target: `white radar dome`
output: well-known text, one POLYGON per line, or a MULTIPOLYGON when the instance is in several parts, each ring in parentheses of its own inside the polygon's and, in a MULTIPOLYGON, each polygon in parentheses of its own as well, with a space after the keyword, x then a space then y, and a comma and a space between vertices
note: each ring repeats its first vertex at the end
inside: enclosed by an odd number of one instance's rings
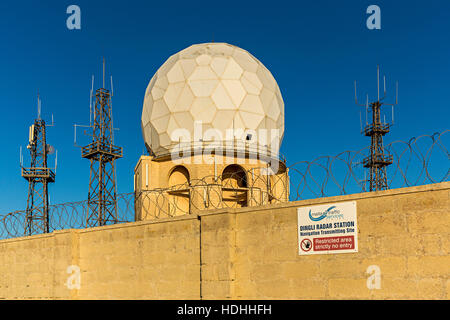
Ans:
POLYGON ((227 43, 205 43, 193 45, 173 55, 159 68, 150 81, 145 94, 142 116, 142 129, 145 143, 149 152, 157 156, 166 154, 179 145, 181 140, 192 146, 206 143, 212 138, 227 143, 231 140, 237 141, 236 145, 244 145, 250 142, 257 144, 260 150, 276 148, 277 153, 284 134, 284 104, 280 90, 270 71, 257 59, 247 51, 227 43), (276 131, 279 136, 273 138, 276 131), (217 133, 211 134, 211 129, 217 133), (182 132, 183 139, 179 138, 182 132))

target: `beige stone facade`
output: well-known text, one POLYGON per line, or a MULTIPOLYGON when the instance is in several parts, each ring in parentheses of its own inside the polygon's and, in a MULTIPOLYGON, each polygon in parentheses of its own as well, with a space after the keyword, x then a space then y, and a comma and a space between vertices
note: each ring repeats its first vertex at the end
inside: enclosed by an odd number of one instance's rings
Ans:
POLYGON ((289 183, 288 170, 283 162, 277 160, 276 166, 269 165, 267 160, 249 158, 248 155, 243 157, 211 154, 213 155, 193 155, 180 159, 179 163, 175 162, 170 158, 154 158, 150 156, 142 156, 135 167, 134 178, 134 188, 136 195, 136 221, 190 214, 209 209, 246 207, 285 202, 289 201, 289 183), (276 167, 277 172, 272 171, 276 167))
POLYGON ((0 240, 0 298, 13 299, 327 299, 450 299, 450 181, 437 184, 415 187, 275 204, 258 207, 232 208, 205 211, 183 216, 78 230, 64 230, 48 234, 4 240, 0 240), (299 256, 297 240, 297 208, 318 204, 333 203, 356 200, 358 225, 358 253, 299 256), (367 288, 368 267, 377 264, 381 273, 381 289, 367 288), (75 275, 68 273, 68 266, 79 266, 80 289, 69 288, 66 281, 75 275))

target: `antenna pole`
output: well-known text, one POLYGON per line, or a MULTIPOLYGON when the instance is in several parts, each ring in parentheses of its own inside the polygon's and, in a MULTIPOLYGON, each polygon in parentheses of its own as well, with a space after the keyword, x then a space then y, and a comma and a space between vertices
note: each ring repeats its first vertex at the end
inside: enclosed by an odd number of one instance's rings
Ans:
POLYGON ((93 93, 94 79, 94 75, 92 75, 92 81, 90 93, 90 126, 92 126, 92 99, 93 93))
POLYGON ((361 109, 360 112, 360 131, 362 134, 362 120, 361 109))
MULTIPOLYGON (((383 84, 384 94, 383 99, 380 99, 380 69, 378 64, 377 67, 377 100, 374 102, 370 102, 371 115, 372 119, 372 123, 368 124, 367 118, 369 106, 368 94, 366 98, 366 125, 363 131, 364 135, 371 138, 370 153, 368 156, 363 159, 363 166, 368 169, 369 179, 364 182, 369 184, 368 191, 375 191, 388 189, 386 167, 393 163, 393 156, 388 153, 384 148, 383 143, 383 138, 390 130, 391 124, 386 123, 386 118, 384 114, 383 122, 381 122, 381 107, 384 105, 392 105, 392 123, 394 122, 393 110, 394 104, 386 104, 382 101, 386 95, 386 83, 385 76, 383 76, 383 84)), ((398 90, 396 90, 396 96, 395 105, 397 102, 398 90)), ((365 186, 363 190, 367 190, 365 186)), ((361 115, 360 117, 360 124, 361 122, 361 115)))
POLYGON ((113 81, 113 77, 111 75, 110 79, 111 77, 111 97, 115 96, 114 95, 113 81))
POLYGON ((86 218, 86 227, 92 227, 118 223, 116 189, 115 160, 123 156, 123 152, 122 148, 114 145, 113 132, 111 94, 105 87, 105 61, 103 58, 103 88, 97 89, 95 95, 95 102, 92 106, 94 113, 91 125, 92 131, 92 142, 82 148, 82 158, 90 159, 90 176, 88 198, 88 210, 86 218))
POLYGON ((394 126, 395 121, 394 123, 394 105, 392 105, 392 123, 394 126))
POLYGON ((398 104, 398 80, 396 83, 396 97, 395 104, 398 104))
POLYGON ((42 118, 41 117, 41 105, 39 93, 38 92, 37 103, 38 119, 42 118))
POLYGON ((105 59, 103 56, 103 88, 105 88, 105 59))
POLYGON ((377 100, 380 100, 379 89, 379 65, 377 65, 377 100))
POLYGON ((38 94, 38 116, 34 123, 30 128, 30 135, 29 144, 26 148, 30 150, 31 162, 29 167, 25 168, 23 166, 22 149, 21 152, 21 176, 28 181, 28 192, 27 205, 24 229, 24 235, 31 235, 41 233, 48 233, 50 229, 49 224, 49 205, 48 184, 55 182, 55 174, 47 165, 47 160, 48 146, 46 142, 46 126, 45 121, 41 119, 41 112, 40 99, 38 94))
POLYGON ((366 95, 366 126, 368 123, 368 95, 366 95))

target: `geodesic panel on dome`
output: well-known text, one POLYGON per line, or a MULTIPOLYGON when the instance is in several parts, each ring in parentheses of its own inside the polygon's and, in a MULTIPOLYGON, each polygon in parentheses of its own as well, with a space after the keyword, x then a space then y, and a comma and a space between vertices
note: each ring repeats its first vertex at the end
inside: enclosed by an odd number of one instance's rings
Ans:
MULTIPOLYGON (((213 128, 219 131, 225 142, 228 130, 237 129, 257 131, 261 129, 271 130, 275 129, 279 130, 278 146, 280 145, 284 132, 284 104, 278 85, 269 70, 251 54, 240 48, 224 43, 207 43, 193 45, 173 55, 160 67, 151 80, 145 94, 142 116, 142 129, 145 142, 154 154, 159 155, 167 152, 179 142, 180 132, 184 132, 183 136, 189 136, 193 142, 194 136, 194 123, 200 121, 203 128, 213 128)), ((260 142, 270 147, 271 139, 267 139, 260 142)), ((239 139, 244 137, 234 137, 239 139)))

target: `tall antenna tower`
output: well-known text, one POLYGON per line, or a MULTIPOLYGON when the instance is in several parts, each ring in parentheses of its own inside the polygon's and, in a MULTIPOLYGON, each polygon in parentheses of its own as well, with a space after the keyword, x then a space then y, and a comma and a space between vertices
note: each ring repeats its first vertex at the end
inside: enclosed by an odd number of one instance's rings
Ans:
MULTIPOLYGON (((47 166, 47 155, 54 153, 54 148, 46 143, 46 126, 45 122, 41 117, 41 102, 38 93, 38 116, 34 123, 29 129, 29 143, 27 147, 30 151, 31 161, 30 167, 23 167, 22 150, 20 156, 21 176, 27 180, 29 185, 28 190, 27 206, 26 211, 24 234, 29 235, 49 232, 49 207, 48 184, 55 182, 55 172, 47 166)), ((56 172, 56 160, 55 161, 55 170, 56 172)))
POLYGON ((114 145, 113 123, 111 97, 113 96, 112 76, 111 79, 111 92, 105 88, 105 61, 103 58, 103 87, 96 90, 95 95, 95 103, 92 108, 93 83, 94 78, 92 78, 92 85, 90 102, 90 115, 91 123, 88 127, 92 128, 92 142, 81 148, 82 154, 82 158, 90 159, 90 175, 88 199, 88 207, 86 221, 86 227, 100 226, 119 222, 117 215, 115 160, 123 156, 123 149, 114 145))
POLYGON ((369 184, 369 191, 388 190, 386 167, 393 163, 393 156, 388 153, 384 148, 383 143, 383 137, 390 131, 390 127, 394 124, 394 107, 398 102, 398 81, 396 84, 396 94, 395 103, 391 104, 385 103, 384 100, 386 97, 386 77, 383 75, 383 96, 380 98, 380 73, 379 66, 377 66, 377 101, 369 103, 369 99, 367 94, 365 104, 359 104, 357 97, 356 80, 354 84, 355 88, 355 102, 357 105, 365 107, 366 115, 366 122, 363 129, 361 115, 360 113, 361 133, 371 138, 370 152, 368 156, 363 159, 363 166, 369 170, 369 178, 364 182, 369 184), (392 123, 387 123, 384 117, 382 122, 381 115, 381 106, 391 106, 392 110, 392 123), (369 125, 368 118, 369 112, 372 119, 369 125))

